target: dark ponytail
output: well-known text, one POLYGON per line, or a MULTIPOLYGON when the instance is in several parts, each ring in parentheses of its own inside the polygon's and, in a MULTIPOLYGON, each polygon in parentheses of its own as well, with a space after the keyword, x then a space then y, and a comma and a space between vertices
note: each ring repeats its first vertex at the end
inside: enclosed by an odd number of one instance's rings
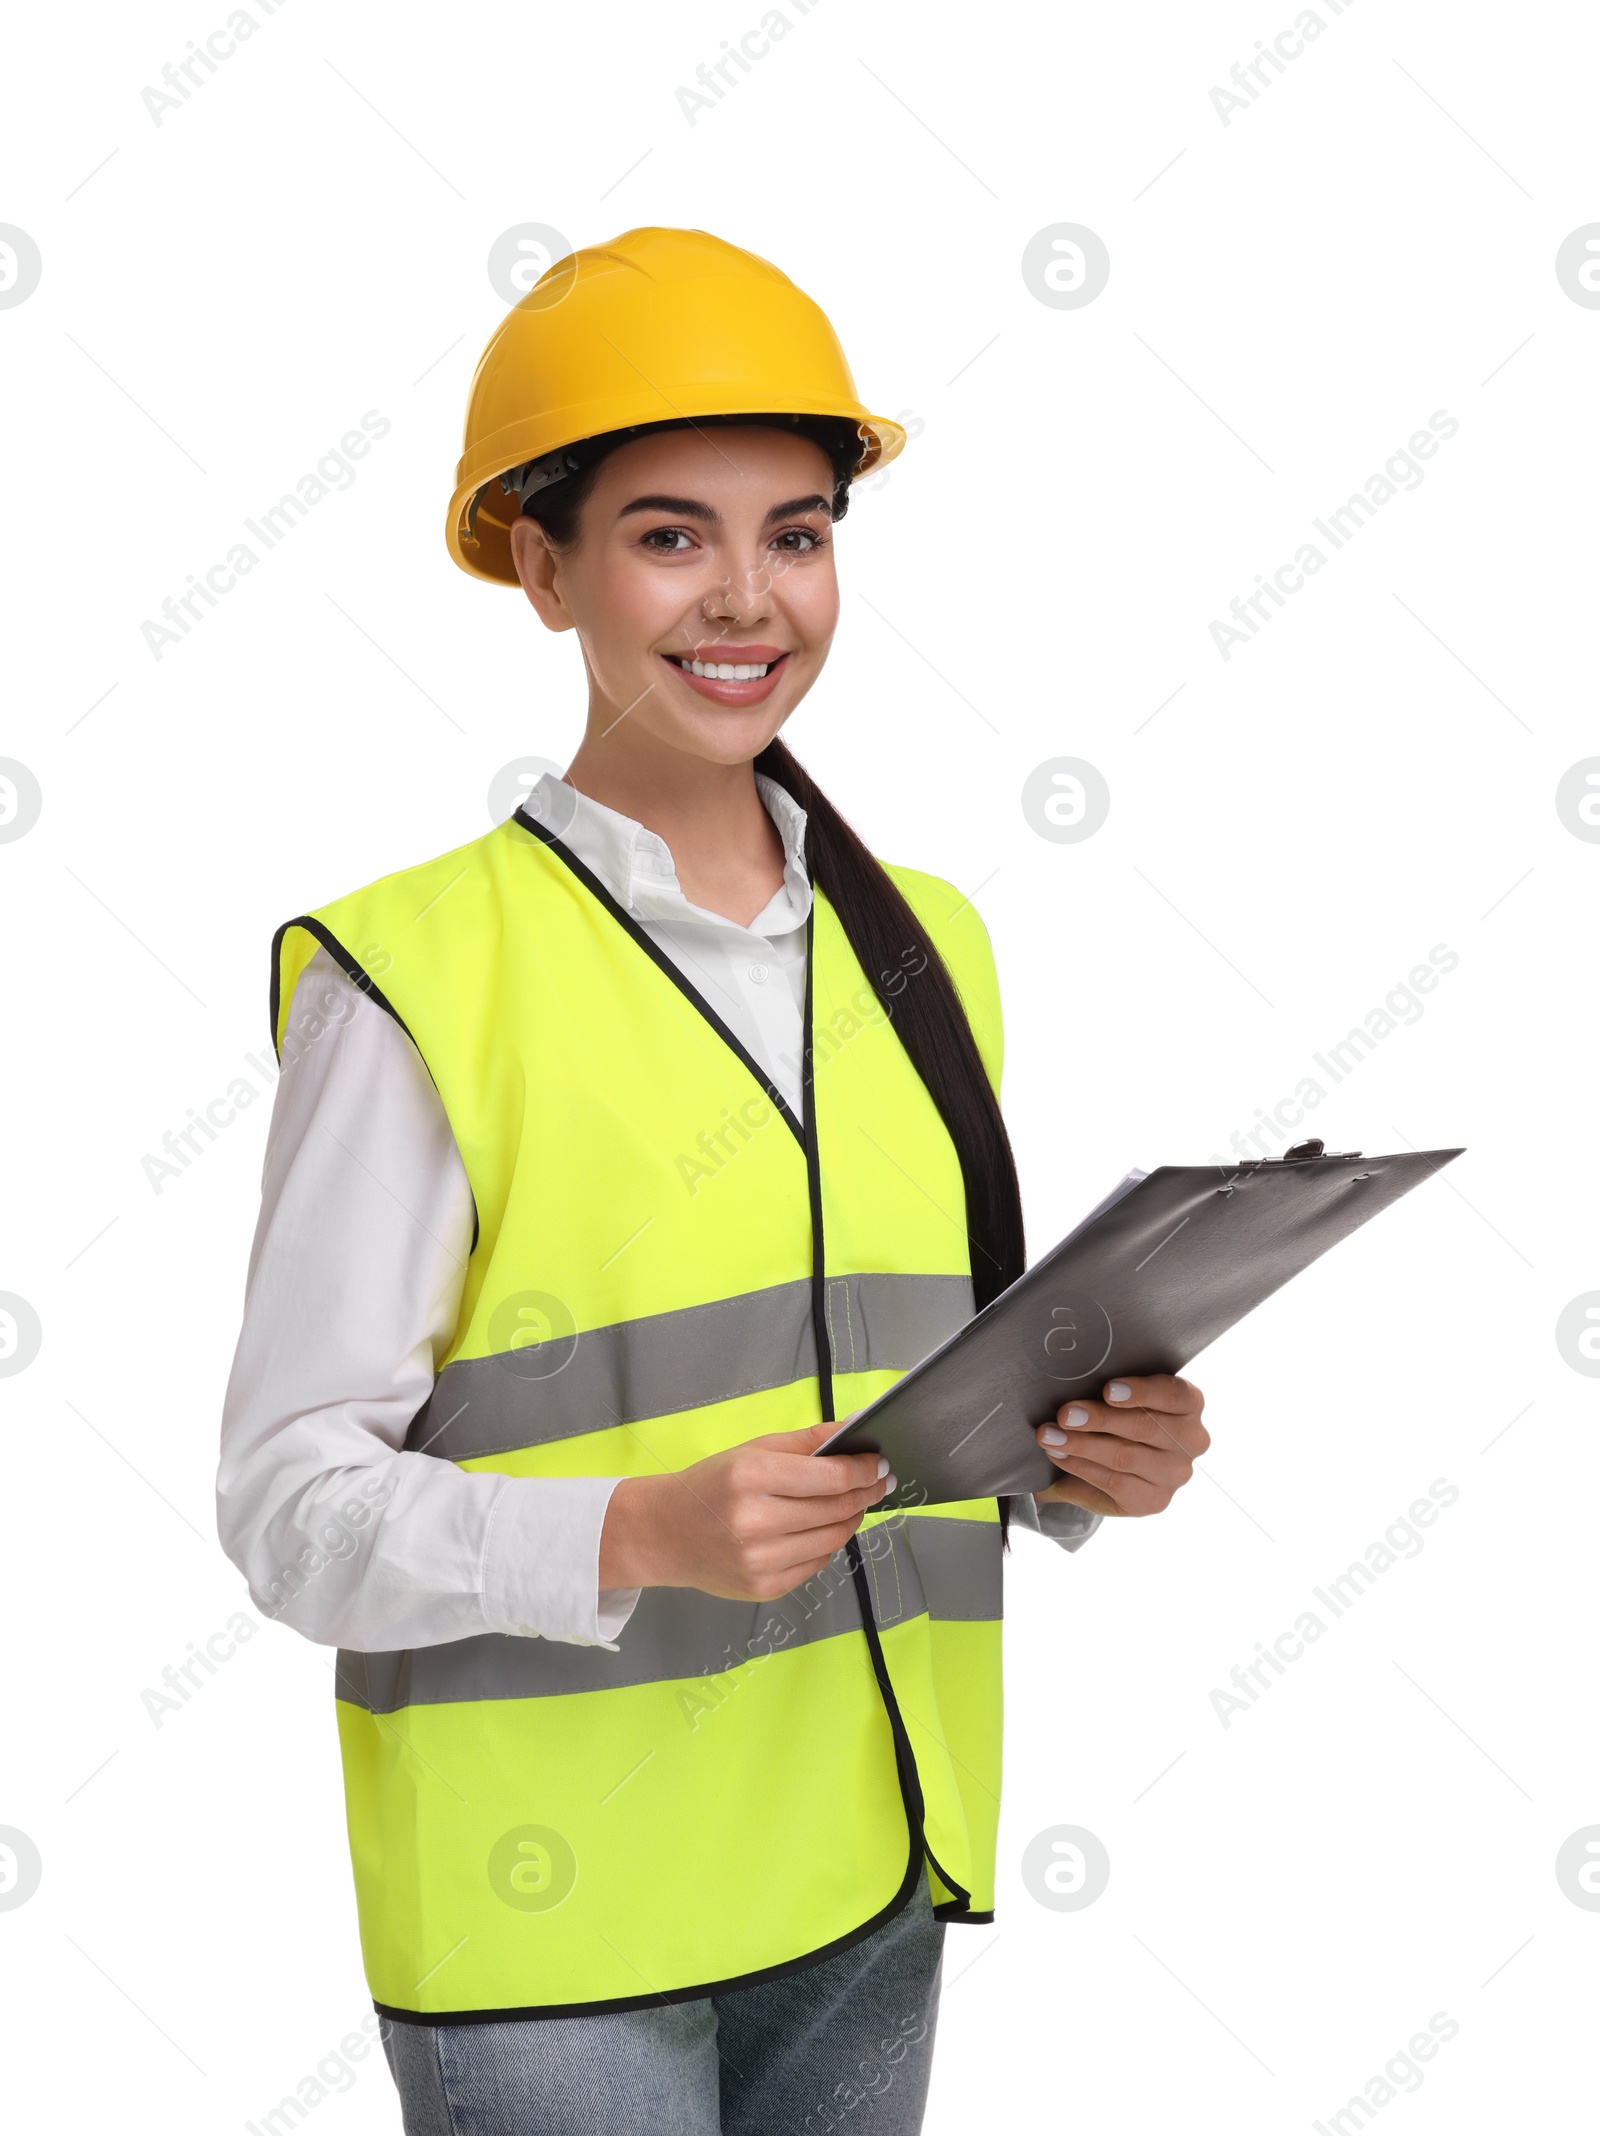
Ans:
MULTIPOLYGON (((785 789, 807 813, 807 854, 814 881, 838 915, 856 957, 936 1106, 955 1147, 963 1175, 975 1300, 980 1310, 1023 1273, 1026 1264, 1021 1200, 1013 1156, 998 1104, 953 980, 920 920, 882 866, 780 740, 771 741, 753 766, 785 789), (903 987, 891 995, 887 982, 910 973, 903 987)), ((579 513, 605 454, 638 433, 626 432, 588 441, 574 450, 581 463, 572 474, 526 497, 522 508, 560 549, 577 539, 579 513)), ((852 427, 815 419, 746 417, 727 420, 798 428, 827 452, 835 470, 834 519, 842 516, 860 443, 852 427)), ((640 428, 701 427, 672 422, 640 428)))
POLYGON ((937 1108, 956 1148, 964 1180, 975 1299, 980 1310, 1019 1276, 1026 1265, 1020 1189, 1006 1129, 966 1014, 948 969, 915 912, 869 849, 780 740, 773 739, 755 760, 754 768, 782 786, 807 813, 807 855, 814 881, 837 913, 851 947, 937 1108), (906 982, 892 994, 887 983, 896 976, 906 982))
MULTIPOLYGON (((776 738, 754 759, 754 768, 781 785, 806 812, 806 852, 813 881, 833 907, 867 980, 890 1017, 901 1044, 932 1098, 956 1149, 963 1177, 975 1303, 980 1310, 1024 1272, 1026 1261, 1020 1190, 1007 1130, 954 981, 917 915, 881 864, 781 741, 776 738), (888 980, 913 974, 896 994, 887 990, 888 980)), ((1010 1504, 998 1500, 1003 1545, 1008 1545, 1010 1504)))

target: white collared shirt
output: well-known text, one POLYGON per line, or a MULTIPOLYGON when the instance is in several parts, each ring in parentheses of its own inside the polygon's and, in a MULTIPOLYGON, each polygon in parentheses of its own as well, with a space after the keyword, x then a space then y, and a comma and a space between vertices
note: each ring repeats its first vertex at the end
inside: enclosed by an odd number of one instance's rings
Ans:
MULTIPOLYGON (((590 1643, 618 1641, 639 1591, 599 1591, 599 1539, 615 1478, 503 1477, 403 1449, 454 1334, 474 1223, 470 1186, 439 1095, 409 1036, 320 949, 299 977, 287 1028, 315 1035, 287 1053, 270 1123, 243 1323, 224 1406, 218 1490, 219 1535, 259 1607, 315 1641, 373 1653, 405 1650, 490 1632, 590 1643)), ((784 883, 748 927, 689 904, 658 835, 546 774, 525 805, 596 876, 700 992, 800 1114, 806 925, 813 899, 804 861, 805 813, 784 789, 758 774, 758 789, 784 843, 784 883)), ((1018 1518, 1073 1549, 1099 1524, 1091 1515, 1016 1500, 1018 1518)))

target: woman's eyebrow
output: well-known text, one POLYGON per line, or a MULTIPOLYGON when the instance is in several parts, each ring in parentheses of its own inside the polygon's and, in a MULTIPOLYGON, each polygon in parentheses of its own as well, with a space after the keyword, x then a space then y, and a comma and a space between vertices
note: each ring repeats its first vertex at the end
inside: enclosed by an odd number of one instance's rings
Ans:
MULTIPOLYGON (((721 515, 707 504, 693 499, 662 494, 649 494, 633 499, 619 511, 618 518, 649 512, 664 512, 677 517, 691 518, 710 525, 721 525, 721 515)), ((763 524, 770 525, 780 520, 817 510, 832 513, 831 499, 816 493, 775 505, 766 513, 763 524)))
POLYGON ((770 525, 778 520, 820 509, 832 515, 832 500, 817 493, 774 506, 766 515, 763 525, 770 525))
POLYGON ((720 524, 720 515, 708 505, 692 499, 661 494, 650 494, 636 498, 622 508, 618 518, 645 512, 663 511, 676 516, 694 518, 710 524, 720 524))

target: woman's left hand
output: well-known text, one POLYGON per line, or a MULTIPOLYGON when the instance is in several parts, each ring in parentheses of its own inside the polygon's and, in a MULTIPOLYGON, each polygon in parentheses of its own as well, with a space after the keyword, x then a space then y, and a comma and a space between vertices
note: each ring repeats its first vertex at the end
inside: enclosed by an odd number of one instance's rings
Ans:
POLYGON ((1111 1380, 1102 1388, 1103 1401, 1081 1396, 1062 1406, 1054 1423, 1038 1426, 1035 1437, 1064 1476, 1036 1496, 1039 1503, 1070 1503, 1104 1515, 1141 1516, 1163 1511, 1192 1474, 1195 1460, 1209 1448, 1210 1436, 1201 1420, 1204 1396, 1190 1381, 1169 1374, 1111 1380))

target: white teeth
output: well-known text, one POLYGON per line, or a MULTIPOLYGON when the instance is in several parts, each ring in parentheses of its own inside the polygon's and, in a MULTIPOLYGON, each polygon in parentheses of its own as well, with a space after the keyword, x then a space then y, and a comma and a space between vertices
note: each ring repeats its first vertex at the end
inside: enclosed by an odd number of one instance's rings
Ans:
POLYGON ((765 678, 772 663, 704 663, 697 659, 680 660, 678 664, 696 676, 727 681, 743 681, 765 678))

